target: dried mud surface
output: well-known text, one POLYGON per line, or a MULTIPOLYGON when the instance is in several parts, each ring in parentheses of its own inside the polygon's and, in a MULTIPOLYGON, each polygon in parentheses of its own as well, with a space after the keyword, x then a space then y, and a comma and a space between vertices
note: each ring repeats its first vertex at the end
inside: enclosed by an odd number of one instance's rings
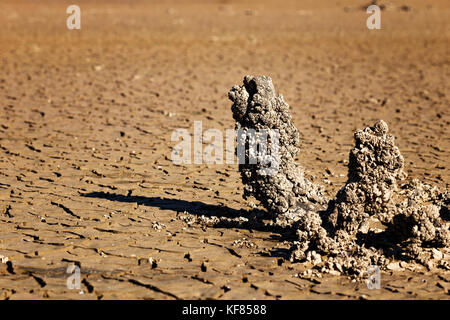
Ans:
MULTIPOLYGON (((193 133, 193 120, 203 120, 203 128, 231 129, 235 126, 226 92, 246 74, 270 76, 289 104, 293 122, 299 131, 300 151, 297 156, 308 181, 325 187, 326 196, 331 199, 347 180, 348 153, 354 146, 353 133, 384 118, 403 156, 409 180, 416 178, 444 190, 449 188, 450 27, 448 21, 450 6, 447 1, 435 1, 430 5, 408 0, 407 11, 402 1, 391 1, 382 12, 382 31, 368 31, 365 25, 364 1, 318 2, 235 1, 157 2, 100 1, 95 4, 78 0, 82 13, 82 30, 69 32, 66 27, 66 1, 3 1, 0 5, 0 257, 0 299, 127 299, 131 298, 168 299, 449 299, 450 271, 404 263, 392 265, 381 274, 381 290, 369 290, 364 283, 333 275, 307 276, 312 263, 289 262, 290 242, 279 229, 267 227, 249 229, 248 225, 200 224, 199 217, 260 216, 260 208, 241 198, 244 191, 237 165, 175 165, 170 161, 172 131, 183 127, 193 133), (80 265, 83 294, 66 287, 68 265, 80 265)), ((441 259, 448 259, 449 252, 441 252, 441 259)))

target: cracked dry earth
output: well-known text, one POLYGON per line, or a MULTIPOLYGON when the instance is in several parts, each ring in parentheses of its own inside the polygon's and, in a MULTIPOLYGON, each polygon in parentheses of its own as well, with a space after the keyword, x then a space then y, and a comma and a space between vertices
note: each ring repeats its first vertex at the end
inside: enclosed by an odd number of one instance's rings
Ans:
POLYGON ((65 26, 67 1, 1 1, 0 5, 0 285, 1 299, 318 299, 449 299, 450 273, 442 269, 411 268, 408 264, 381 273, 381 290, 369 290, 364 282, 353 282, 345 276, 297 277, 312 265, 289 262, 289 241, 277 229, 217 226, 209 227, 195 223, 197 215, 232 216, 256 213, 251 203, 242 199, 243 190, 237 165, 174 165, 170 159, 172 130, 185 127, 193 134, 193 120, 203 120, 203 128, 234 129, 227 91, 246 74, 271 76, 290 105, 291 118, 300 133, 300 152, 297 158, 311 182, 325 186, 327 196, 331 198, 346 181, 349 150, 353 147, 353 133, 381 119, 386 120, 404 157, 408 176, 445 189, 449 189, 449 84, 449 1, 434 1, 431 6, 418 1, 392 2, 382 11, 382 31, 368 31, 365 26, 364 0, 330 3, 326 1, 284 1, 282 6, 275 1, 211 1, 143 2, 77 1, 82 11, 82 30, 69 32, 65 26), (68 265, 80 265, 82 294, 66 287, 68 265))

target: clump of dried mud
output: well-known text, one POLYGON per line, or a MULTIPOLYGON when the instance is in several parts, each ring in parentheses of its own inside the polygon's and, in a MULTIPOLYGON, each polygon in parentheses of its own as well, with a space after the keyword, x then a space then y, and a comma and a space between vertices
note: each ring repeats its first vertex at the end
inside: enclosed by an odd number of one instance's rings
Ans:
POLYGON ((297 128, 292 123, 288 105, 280 94, 276 93, 271 79, 266 76, 245 76, 242 86, 235 86, 228 92, 237 129, 248 130, 275 129, 279 131, 279 169, 274 175, 262 175, 261 170, 265 164, 240 164, 239 169, 244 187, 244 198, 254 196, 269 213, 273 214, 277 225, 295 230, 298 238, 292 245, 291 260, 311 262, 318 271, 363 276, 371 264, 384 268, 394 260, 414 261, 430 267, 438 266, 449 270, 449 263, 442 258, 442 253, 435 248, 449 248, 450 236, 448 222, 449 192, 441 192, 436 188, 414 180, 399 186, 406 178, 404 171, 404 160, 385 121, 379 120, 373 125, 355 133, 355 146, 350 152, 347 182, 330 201, 324 197, 322 189, 305 178, 304 169, 293 161, 299 151, 299 137, 297 128))

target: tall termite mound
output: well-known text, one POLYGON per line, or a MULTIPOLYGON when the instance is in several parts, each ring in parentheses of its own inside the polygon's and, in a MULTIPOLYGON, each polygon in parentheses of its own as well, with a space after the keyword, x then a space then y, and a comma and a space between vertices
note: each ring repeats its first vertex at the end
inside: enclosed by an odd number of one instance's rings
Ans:
MULTIPOLYGON (((239 169, 244 187, 244 197, 253 196, 270 212, 277 214, 279 218, 284 217, 288 220, 295 220, 299 219, 288 210, 302 206, 311 209, 325 206, 327 202, 321 189, 305 178, 304 171, 294 160, 298 153, 299 135, 297 128, 293 125, 289 111, 289 106, 284 100, 282 95, 276 93, 271 78, 264 76, 257 77, 245 76, 242 86, 234 86, 228 94, 233 103, 232 107, 233 117, 236 121, 236 129, 245 132, 251 130, 278 130, 279 134, 278 143, 278 167, 276 172, 272 174, 264 174, 261 170, 268 165, 259 162, 255 164, 239 163, 239 169)), ((246 158, 250 156, 250 148, 245 148, 246 158)))

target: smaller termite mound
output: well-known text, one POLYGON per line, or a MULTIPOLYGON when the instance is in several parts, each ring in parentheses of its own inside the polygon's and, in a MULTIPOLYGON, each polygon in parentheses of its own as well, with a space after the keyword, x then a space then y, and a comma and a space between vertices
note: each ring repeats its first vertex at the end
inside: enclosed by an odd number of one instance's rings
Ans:
POLYGON ((345 186, 337 193, 336 199, 332 205, 333 211, 329 218, 335 229, 343 229, 353 235, 362 228, 366 228, 371 216, 383 221, 389 219, 395 212, 395 196, 398 189, 398 181, 407 178, 404 169, 404 159, 395 143, 395 137, 388 133, 388 126, 385 121, 379 120, 372 126, 356 132, 354 136, 356 146, 350 151, 348 170, 348 179, 345 186))

